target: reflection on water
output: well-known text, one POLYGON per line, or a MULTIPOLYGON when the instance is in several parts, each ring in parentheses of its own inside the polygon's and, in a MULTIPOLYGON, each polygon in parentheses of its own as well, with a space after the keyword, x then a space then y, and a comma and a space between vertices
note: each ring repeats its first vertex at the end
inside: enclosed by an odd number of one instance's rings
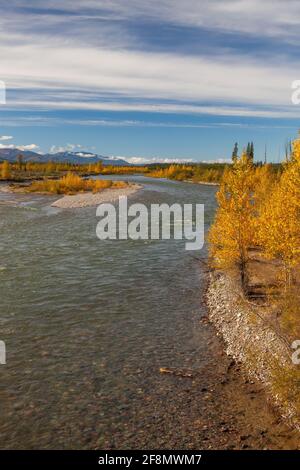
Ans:
MULTIPOLYGON (((1 386, 0 448, 84 448, 105 446, 109 435, 116 433, 131 435, 130 423, 145 404, 145 396, 162 384, 158 371, 160 366, 201 367, 206 360, 199 319, 203 274, 194 254, 184 250, 184 241, 98 241, 95 232, 97 221, 94 208, 65 211, 49 207, 53 197, 0 194, 0 225, 1 235, 0 288, 1 296, 0 339, 7 343, 7 366, 0 366, 1 386)), ((144 189, 133 196, 132 201, 145 203, 158 202, 205 203, 208 224, 213 215, 215 187, 155 180, 137 176, 129 179, 145 184, 144 189)))

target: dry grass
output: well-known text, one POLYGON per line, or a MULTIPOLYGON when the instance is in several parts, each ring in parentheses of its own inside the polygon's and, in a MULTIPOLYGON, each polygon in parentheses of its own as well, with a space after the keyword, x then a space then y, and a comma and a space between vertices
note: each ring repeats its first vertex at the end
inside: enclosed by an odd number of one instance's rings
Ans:
POLYGON ((279 319, 280 324, 283 330, 284 334, 292 339, 300 339, 300 299, 299 286, 292 286, 291 288, 284 292, 277 302, 277 307, 279 319))
POLYGON ((287 287, 283 276, 283 266, 280 260, 269 260, 265 258, 260 250, 250 250, 250 260, 247 271, 248 277, 248 298, 256 303, 260 302, 268 306, 264 311, 267 319, 273 323, 281 334, 290 342, 295 339, 300 339, 300 269, 295 269, 293 283, 290 287, 287 287))
POLYGON ((29 192, 37 192, 47 194, 58 194, 71 195, 79 193, 92 191, 93 193, 97 193, 109 188, 119 189, 127 187, 128 183, 121 181, 101 180, 85 179, 74 173, 69 172, 67 175, 57 180, 49 179, 45 179, 41 181, 35 181, 22 189, 24 189, 29 192))
POLYGON ((288 409, 293 408, 297 420, 300 420, 300 396, 299 392, 300 388, 300 374, 299 365, 291 365, 284 367, 281 365, 273 363, 272 372, 272 379, 271 384, 272 390, 275 396, 279 397, 282 404, 288 409))

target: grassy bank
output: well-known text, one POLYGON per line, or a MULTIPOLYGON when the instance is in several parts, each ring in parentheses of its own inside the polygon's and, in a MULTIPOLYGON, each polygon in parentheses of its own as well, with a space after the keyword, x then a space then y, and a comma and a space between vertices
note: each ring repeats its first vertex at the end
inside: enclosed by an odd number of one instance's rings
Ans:
POLYGON ((108 175, 112 174, 123 175, 140 173, 144 174, 150 170, 146 167, 124 166, 112 166, 110 165, 104 166, 101 162, 83 165, 84 164, 77 164, 53 162, 49 161, 44 163, 36 162, 27 162, 21 161, 11 163, 7 161, 3 161, 0 165, 0 181, 23 182, 47 178, 56 179, 61 177, 70 172, 80 176, 108 175))
POLYGON ((213 164, 184 165, 170 165, 166 168, 161 168, 155 169, 148 174, 153 177, 173 179, 179 181, 188 181, 196 183, 204 182, 211 183, 218 183, 221 181, 225 168, 228 166, 224 164, 218 164, 213 164))
POLYGON ((29 184, 23 185, 22 184, 12 185, 12 189, 25 192, 35 192, 44 194, 71 195, 84 192, 89 192, 98 193, 108 188, 115 189, 119 189, 128 187, 128 183, 121 181, 117 181, 93 179, 85 179, 76 174, 70 172, 58 179, 50 179, 46 178, 40 181, 34 181, 29 184))

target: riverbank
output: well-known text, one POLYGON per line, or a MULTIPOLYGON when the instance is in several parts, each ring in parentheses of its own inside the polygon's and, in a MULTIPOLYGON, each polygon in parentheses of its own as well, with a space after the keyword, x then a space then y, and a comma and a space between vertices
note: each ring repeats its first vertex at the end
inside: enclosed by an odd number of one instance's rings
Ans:
POLYGON ((98 193, 93 193, 89 192, 81 193, 74 195, 68 195, 64 196, 51 204, 53 207, 64 208, 79 208, 98 205, 102 203, 113 202, 119 198, 125 196, 127 197, 132 195, 139 190, 143 186, 136 184, 132 184, 127 187, 118 189, 108 188, 98 193))
MULTIPOLYGON (((52 203, 51 206, 65 209, 72 208, 80 208, 98 205, 102 203, 117 201, 119 197, 125 196, 128 197, 134 194, 143 187, 142 185, 135 183, 131 183, 124 187, 116 188, 110 187, 96 193, 90 192, 83 192, 72 195, 66 195, 61 197, 52 203)), ((11 194, 30 194, 20 188, 13 188, 8 184, 0 184, 0 193, 11 194)), ((45 194, 47 193, 30 193, 33 194, 45 194)))
POLYGON ((220 186, 220 183, 218 182, 214 182, 200 181, 184 180, 184 182, 194 184, 206 185, 213 186, 220 186))
POLYGON ((9 193, 13 192, 10 188, 9 186, 10 185, 5 182, 0 182, 0 193, 9 193))
POLYGON ((268 396, 276 406, 280 414, 295 428, 300 431, 299 403, 298 392, 299 374, 297 366, 292 364, 292 357, 293 351, 286 338, 281 335, 274 325, 267 321, 264 312, 264 307, 247 301, 244 297, 237 281, 229 275, 219 272, 210 274, 210 281, 206 296, 210 322, 216 327, 218 334, 224 339, 226 353, 237 362, 242 364, 242 368, 250 379, 257 379, 263 386, 268 396))

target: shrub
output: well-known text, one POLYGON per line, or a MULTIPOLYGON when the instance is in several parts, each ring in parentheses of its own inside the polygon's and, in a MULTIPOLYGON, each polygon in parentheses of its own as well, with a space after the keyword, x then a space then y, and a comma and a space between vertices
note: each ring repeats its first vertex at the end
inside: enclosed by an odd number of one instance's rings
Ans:
POLYGON ((69 172, 68 174, 57 180, 49 179, 45 179, 41 181, 35 181, 25 188, 30 192, 36 192, 58 194, 67 194, 71 195, 80 192, 92 191, 94 193, 100 192, 108 188, 123 188, 129 185, 123 181, 112 182, 111 180, 87 179, 82 178, 78 175, 74 173, 69 172))

